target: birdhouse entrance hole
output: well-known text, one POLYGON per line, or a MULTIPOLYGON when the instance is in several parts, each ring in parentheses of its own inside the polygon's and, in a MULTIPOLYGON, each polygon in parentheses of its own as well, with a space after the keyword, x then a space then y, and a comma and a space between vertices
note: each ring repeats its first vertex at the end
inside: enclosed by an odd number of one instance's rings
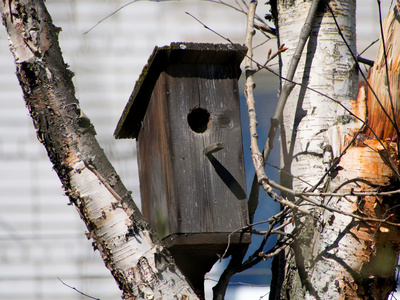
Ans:
POLYGON ((203 133, 207 130, 210 119, 210 113, 205 109, 198 107, 194 107, 190 112, 187 117, 188 123, 190 127, 194 132, 199 133, 203 133))

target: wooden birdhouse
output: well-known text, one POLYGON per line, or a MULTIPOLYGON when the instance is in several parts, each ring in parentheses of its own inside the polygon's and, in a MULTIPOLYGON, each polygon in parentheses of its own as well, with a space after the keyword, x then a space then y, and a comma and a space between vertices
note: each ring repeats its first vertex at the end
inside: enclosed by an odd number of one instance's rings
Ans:
POLYGON ((227 247, 229 238, 230 252, 250 242, 250 233, 232 232, 247 225, 248 218, 244 164, 240 118, 238 80, 240 73, 240 64, 246 52, 246 47, 239 45, 173 43, 169 46, 155 48, 137 83, 115 131, 115 138, 136 138, 137 144, 142 210, 143 214, 172 253, 178 266, 196 289, 202 290, 204 276, 227 247))

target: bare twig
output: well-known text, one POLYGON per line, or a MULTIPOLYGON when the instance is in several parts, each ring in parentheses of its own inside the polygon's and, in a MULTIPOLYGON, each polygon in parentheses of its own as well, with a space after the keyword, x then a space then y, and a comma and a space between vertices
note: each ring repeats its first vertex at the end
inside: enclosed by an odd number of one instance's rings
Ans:
MULTIPOLYGON (((249 7, 245 1, 241 1, 246 8, 246 10, 242 7, 238 1, 235 1, 237 5, 237 7, 227 2, 220 0, 205 0, 205 1, 224 5, 237 11, 242 13, 247 14, 248 9, 249 7)), ((255 14, 254 18, 258 21, 262 23, 263 24, 255 24, 255 27, 260 31, 269 33, 273 35, 276 35, 276 30, 268 25, 263 18, 255 14)))
POLYGON ((203 27, 207 29, 208 30, 209 30, 215 34, 228 42, 233 45, 235 44, 228 38, 222 35, 209 27, 204 23, 190 13, 189 12, 185 12, 186 14, 190 16, 202 25, 203 25, 203 27))
MULTIPOLYGON (((389 218, 384 219, 370 218, 364 217, 351 213, 345 212, 327 205, 325 205, 321 203, 307 197, 302 193, 300 192, 296 192, 290 189, 280 185, 271 180, 270 179, 269 184, 272 188, 275 188, 282 191, 283 191, 288 194, 290 194, 303 200, 317 207, 323 208, 329 211, 334 212, 351 217, 358 220, 366 222, 381 222, 390 225, 396 226, 400 226, 400 223, 396 223, 388 221, 389 218)), ((304 209, 300 209, 298 204, 297 203, 293 203, 289 201, 289 202, 293 204, 293 207, 298 208, 298 210, 302 212, 304 209)), ((287 205, 290 207, 292 206, 287 205)), ((310 212, 307 213, 310 214, 310 212)))
MULTIPOLYGON (((100 20, 94 25, 91 28, 84 32, 84 35, 88 33, 100 24, 120 11, 126 7, 136 2, 143 1, 145 0, 133 0, 121 6, 117 9, 100 20)), ((276 35, 276 29, 272 28, 265 22, 263 18, 256 15, 257 20, 263 24, 261 24, 257 25, 258 29, 263 32, 267 32, 273 35, 276 35)), ((228 3, 221 0, 205 0, 203 1, 214 3, 221 4, 233 9, 239 12, 247 14, 246 13, 246 11, 236 2, 238 4, 239 8, 234 6, 234 5, 228 3)), ((145 1, 156 2, 162 2, 166 0, 147 0, 145 1)), ((167 0, 170 1, 181 1, 179 0, 167 0)))
POLYGON ((283 250, 287 248, 290 244, 291 243, 287 243, 278 248, 274 249, 275 250, 268 253, 260 252, 259 255, 263 260, 266 260, 273 257, 277 255, 283 250))
POLYGON ((367 59, 364 58, 360 56, 357 56, 357 61, 360 63, 362 63, 372 67, 374 63, 374 61, 367 59))
MULTIPOLYGON (((340 106, 353 117, 359 121, 370 130, 370 131, 386 152, 390 161, 390 166, 396 175, 397 178, 400 178, 400 174, 396 167, 396 165, 391 157, 391 156, 388 150, 385 146, 382 141, 368 123, 355 114, 341 102, 335 99, 330 96, 323 93, 317 90, 302 83, 299 83, 295 81, 289 79, 279 74, 278 74, 273 70, 268 67, 265 67, 266 71, 267 70, 276 76, 282 79, 282 80, 289 81, 294 84, 302 87, 306 89, 322 96, 336 103, 340 106)), ((371 88, 370 84, 368 88, 371 88)))
POLYGON ((319 193, 313 192, 304 192, 298 194, 303 196, 322 197, 328 197, 326 196, 335 197, 358 196, 389 196, 400 193, 400 190, 393 190, 395 191, 379 192, 369 192, 353 191, 346 193, 342 193, 334 192, 330 193, 324 192, 319 193))
POLYGON ((312 185, 312 184, 305 180, 300 177, 302 176, 296 176, 289 172, 284 169, 270 163, 266 162, 265 164, 273 168, 274 168, 280 172, 285 174, 286 175, 296 179, 311 187, 312 185))
MULTIPOLYGON (((252 154, 253 162, 257 176, 258 182, 271 197, 276 201, 284 205, 288 206, 309 215, 308 210, 296 206, 293 202, 289 201, 278 195, 276 193, 269 184, 269 180, 265 173, 263 156, 260 151, 258 145, 257 121, 253 91, 255 85, 253 75, 257 71, 253 69, 253 60, 252 41, 254 33, 254 13, 251 9, 254 7, 251 4, 249 7, 249 15, 247 25, 245 44, 248 49, 245 59, 245 71, 246 73, 245 94, 249 117, 249 126, 251 143, 250 147, 252 154)), ((250 4, 256 3, 256 1, 251 1, 250 4)))
POLYGON ((313 0, 308 14, 305 22, 301 31, 300 38, 292 58, 290 64, 286 77, 288 80, 284 82, 282 89, 280 93, 277 106, 274 115, 271 119, 271 125, 267 139, 265 144, 264 149, 263 157, 265 162, 267 161, 271 151, 272 151, 273 145, 278 128, 281 121, 283 110, 286 104, 288 98, 291 92, 295 85, 292 82, 296 70, 303 50, 306 42, 311 34, 313 20, 315 16, 320 0, 313 0))
MULTIPOLYGON (((231 238, 231 236, 235 233, 240 232, 244 233, 249 231, 252 233, 258 234, 258 232, 254 230, 251 229, 252 227, 263 224, 268 223, 270 223, 269 227, 269 231, 266 232, 262 235, 266 235, 269 232, 273 233, 273 230, 277 230, 281 229, 287 225, 288 224, 284 223, 279 226, 275 228, 273 228, 274 226, 282 221, 284 216, 287 215, 282 211, 279 212, 279 213, 269 218, 269 219, 254 223, 248 225, 244 227, 238 229, 231 232, 228 236, 227 246, 224 252, 220 257, 220 261, 224 258, 225 258, 230 246, 231 238)), ((267 238, 266 236, 265 241, 267 238)))
POLYGON ((360 53, 359 52, 359 56, 360 56, 364 53, 372 46, 380 40, 378 39, 377 39, 373 41, 360 53))
POLYGON ((71 286, 67 284, 58 277, 56 278, 64 285, 73 290, 74 290, 80 294, 91 299, 100 300, 100 298, 96 298, 86 294, 80 291, 74 287, 71 286))
MULTIPOLYGON (((332 16, 336 25, 338 32, 342 38, 345 44, 353 58, 356 65, 368 87, 371 91, 373 95, 383 112, 394 127, 398 137, 399 135, 399 130, 396 125, 396 121, 391 118, 386 110, 383 106, 375 91, 373 89, 371 85, 362 71, 356 57, 343 34, 341 29, 334 14, 332 9, 329 4, 327 0, 325 0, 326 4, 326 5, 332 16)), ((400 178, 400 174, 395 163, 388 152, 389 156, 388 158, 390 161, 391 166, 392 164, 392 168, 396 174, 398 178, 400 178)), ((382 145, 385 148, 382 142, 369 126, 368 125, 368 129, 370 129, 373 134, 382 145)), ((398 140, 397 138, 398 142, 399 144, 399 138, 398 140)), ((365 124, 365 121, 362 122, 365 124)), ((398 143, 398 147, 399 149, 399 145, 398 143)))
MULTIPOLYGON (((124 8, 130 5, 135 2, 139 1, 141 0, 133 0, 123 5, 116 10, 111 13, 102 19, 100 20, 94 25, 91 28, 84 32, 84 34, 87 34, 101 23, 112 16, 117 13, 124 8)), ((155 1, 159 2, 156 0, 152 0, 155 1)))
MULTIPOLYGON (((268 33, 274 35, 276 35, 276 30, 272 28, 267 25, 263 24, 256 24, 255 22, 254 27, 259 30, 261 31, 259 32, 263 32, 268 33)), ((269 38, 271 38, 268 35, 266 36, 269 38)))
POLYGON ((258 63, 258 69, 255 71, 257 72, 265 68, 268 64, 270 62, 274 59, 279 55, 287 50, 287 48, 283 46, 285 45, 283 44, 279 46, 278 50, 274 53, 272 55, 272 51, 270 48, 268 55, 267 54, 267 59, 265 63, 261 66, 258 63))
MULTIPOLYGON (((263 241, 257 250, 243 263, 241 271, 251 268, 263 259, 268 259, 259 254, 265 253, 262 251, 266 243, 267 239, 271 234, 275 233, 279 234, 279 230, 273 230, 271 229, 274 225, 271 224, 269 229, 263 241)), ((285 248, 293 242, 295 236, 299 231, 298 229, 292 233, 286 233, 280 232, 283 233, 281 237, 273 247, 266 253, 275 253, 277 254, 281 251, 276 251, 279 249, 285 248)), ((285 218, 287 219, 283 226, 287 226, 290 222, 286 216, 285 218)), ((275 255, 271 255, 269 258, 275 255)))
MULTIPOLYGON (((227 267, 221 275, 219 280, 217 284, 213 289, 213 300, 220 300, 224 299, 224 295, 229 281, 232 276, 239 271, 242 266, 242 261, 248 247, 244 247, 236 251, 232 254, 231 259, 227 267)), ((252 48, 252 38, 254 34, 254 20, 255 12, 257 5, 257 0, 251 0, 249 4, 248 12, 247 17, 247 25, 245 43, 248 48, 247 55, 245 59, 246 65, 246 77, 248 77, 249 67, 249 63, 251 66, 252 48)), ((250 118, 250 126, 257 126, 253 123, 257 121, 256 120, 250 118)), ((247 80, 245 85, 251 84, 247 80)), ((255 118, 254 106, 253 108, 255 118)), ((251 93, 253 88, 251 87, 251 93)))
MULTIPOLYGON (((270 285, 255 284, 240 282, 229 282, 229 285, 242 285, 256 287, 269 287, 270 285)), ((216 282, 218 282, 217 280, 209 277, 205 277, 205 280, 216 282)))
POLYGON ((349 147, 351 147, 358 136, 362 131, 364 129, 365 125, 363 125, 352 138, 352 139, 341 152, 339 156, 334 158, 333 159, 331 163, 329 168, 325 171, 324 175, 322 176, 321 177, 315 185, 311 187, 310 191, 313 192, 317 189, 319 185, 323 183, 325 178, 330 174, 331 174, 333 170, 337 167, 337 165, 340 161, 340 160, 346 152, 347 151, 349 147))
POLYGON ((397 139, 396 138, 397 144, 398 156, 400 156, 400 141, 399 137, 400 133, 397 125, 396 116, 396 112, 394 106, 392 94, 391 90, 391 86, 389 78, 389 74, 388 61, 385 42, 385 38, 383 30, 383 23, 381 9, 381 1, 378 0, 377 3, 378 3, 379 19, 381 37, 381 41, 383 52, 385 64, 385 72, 387 85, 386 86, 392 111, 393 123, 395 127, 397 139))

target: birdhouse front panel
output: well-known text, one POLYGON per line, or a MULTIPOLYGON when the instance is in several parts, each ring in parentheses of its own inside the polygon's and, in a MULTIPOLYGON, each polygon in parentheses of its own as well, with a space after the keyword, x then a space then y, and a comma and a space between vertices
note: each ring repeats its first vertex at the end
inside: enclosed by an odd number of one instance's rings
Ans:
POLYGON ((177 214, 187 216, 187 221, 180 224, 182 232, 194 232, 198 226, 205 232, 230 232, 234 228, 241 228, 247 219, 246 199, 243 157, 237 78, 233 76, 233 66, 212 64, 180 65, 176 64, 168 66, 165 74, 166 86, 170 92, 167 98, 170 108, 170 117, 176 123, 171 129, 171 139, 181 142, 172 145, 176 176, 177 180, 189 188, 191 194, 196 196, 185 200, 185 192, 182 188, 176 191, 179 210, 177 214), (186 167, 186 172, 178 172, 186 167))
POLYGON ((170 65, 161 74, 156 84, 139 134, 137 146, 139 150, 142 199, 143 213, 156 227, 161 237, 174 233, 230 232, 243 226, 247 219, 245 183, 239 108, 237 79, 223 74, 233 74, 230 65, 176 65, 170 65))
POLYGON ((248 215, 240 117, 238 79, 240 72, 239 65, 245 53, 245 47, 238 45, 225 45, 172 43, 168 48, 156 48, 138 83, 116 130, 116 137, 137 137, 137 144, 143 214, 162 238, 178 234, 229 233, 247 225, 248 215))

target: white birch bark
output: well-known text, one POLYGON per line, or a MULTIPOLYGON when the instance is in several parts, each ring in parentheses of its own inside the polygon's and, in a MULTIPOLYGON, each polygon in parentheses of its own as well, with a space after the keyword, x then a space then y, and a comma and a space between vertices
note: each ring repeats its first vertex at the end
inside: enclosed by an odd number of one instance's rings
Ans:
MULTIPOLYGON (((281 184, 299 192, 310 188, 321 179, 330 163, 329 159, 323 159, 327 148, 324 140, 325 132, 345 115, 345 111, 337 103, 322 95, 326 95, 349 107, 349 100, 355 98, 357 83, 357 75, 354 60, 348 48, 339 34, 334 20, 328 10, 320 9, 314 21, 312 33, 304 50, 294 78, 295 82, 302 84, 295 87, 289 97, 283 113, 283 118, 281 130, 281 165, 284 171, 281 176, 281 184), (322 94, 313 92, 305 87, 317 90, 322 94)), ((306 230, 298 237, 291 250, 286 253, 285 264, 285 278, 281 292, 281 298, 302 299, 307 295, 314 294, 315 285, 320 283, 311 280, 311 274, 317 272, 312 268, 313 258, 312 250, 314 231, 321 225, 313 219, 302 219, 298 220, 307 223, 306 230)), ((281 55, 281 75, 285 77, 292 56, 300 35, 302 26, 307 15, 311 1, 277 1, 277 28, 279 33, 278 42, 289 49, 281 55)), ((352 51, 355 53, 355 1, 330 1, 329 3, 352 51)), ((320 275, 320 280, 330 281, 332 277, 320 275)), ((324 184, 319 185, 317 191, 322 191, 324 184)), ((295 217, 294 228, 298 225, 295 217)), ((327 293, 322 298, 330 298, 327 293)))
MULTIPOLYGON (((300 63, 294 78, 295 82, 303 84, 303 86, 296 86, 291 93, 284 110, 283 117, 284 130, 281 135, 282 151, 282 166, 296 176, 303 180, 283 176, 281 183, 292 186, 294 190, 299 191, 309 187, 304 181, 310 184, 315 184, 325 172, 325 167, 322 160, 324 135, 322 130, 326 130, 336 122, 338 115, 343 115, 344 111, 334 102, 326 97, 306 89, 305 86, 314 89, 343 103, 355 98, 357 83, 355 63, 347 47, 338 33, 335 23, 329 12, 325 12, 323 16, 319 13, 317 23, 313 27, 312 37, 308 42, 302 55, 300 63)), ((282 62, 281 75, 285 77, 289 63, 301 32, 301 28, 307 15, 311 2, 297 1, 278 1, 279 42, 289 49, 281 55, 282 62)), ((337 19, 353 52, 355 53, 355 1, 335 1, 330 3, 336 14, 337 19)))
POLYGON ((175 264, 172 257, 143 218, 120 179, 106 157, 94 137, 94 130, 90 122, 82 113, 74 93, 74 88, 71 80, 72 74, 64 63, 58 43, 57 32, 43 2, 39 0, 31 1, 26 0, 16 1, 1 1, 0 8, 3 22, 9 35, 10 49, 14 56, 19 81, 36 129, 38 138, 44 145, 57 173, 70 200, 77 208, 89 231, 88 238, 93 239, 94 247, 98 249, 103 259, 123 293, 123 299, 199 299, 175 264))
POLYGON ((94 228, 93 237, 96 237, 97 246, 105 262, 113 262, 110 270, 119 283, 125 283, 130 285, 131 295, 124 291, 125 299, 197 299, 177 267, 167 263, 165 250, 154 234, 146 228, 139 229, 131 216, 136 213, 131 207, 127 206, 100 174, 86 165, 83 161, 79 160, 72 165, 70 174, 70 188, 84 203, 80 206, 85 208, 84 214, 94 228))

